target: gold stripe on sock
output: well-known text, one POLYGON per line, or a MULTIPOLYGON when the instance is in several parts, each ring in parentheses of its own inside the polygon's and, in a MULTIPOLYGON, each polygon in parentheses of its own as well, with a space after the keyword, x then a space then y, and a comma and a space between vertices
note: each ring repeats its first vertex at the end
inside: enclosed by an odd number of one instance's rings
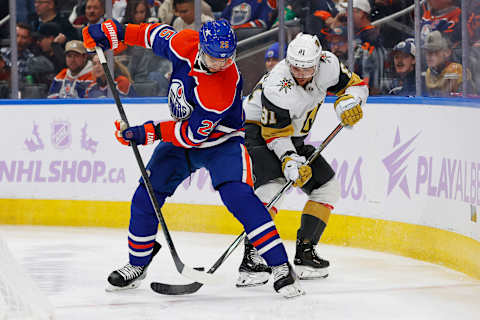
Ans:
POLYGON ((327 226, 331 212, 331 209, 321 203, 309 200, 305 205, 302 214, 307 214, 318 218, 324 222, 327 226))

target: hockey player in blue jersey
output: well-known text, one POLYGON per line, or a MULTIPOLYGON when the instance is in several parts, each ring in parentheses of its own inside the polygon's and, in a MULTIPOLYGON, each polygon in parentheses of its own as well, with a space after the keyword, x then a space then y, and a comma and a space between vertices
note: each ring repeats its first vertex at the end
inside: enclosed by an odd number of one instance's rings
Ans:
MULTIPOLYGON (((114 50, 123 45, 136 45, 152 49, 154 53, 171 60, 173 67, 169 88, 168 103, 173 120, 160 122, 149 121, 139 126, 129 127, 122 121, 116 121, 116 137, 123 144, 129 145, 130 141, 145 145, 160 140, 147 166, 153 187, 160 206, 164 204, 166 198, 174 193, 178 185, 193 172, 202 167, 209 171, 214 188, 218 191, 224 204, 243 225, 250 241, 272 268, 274 276, 274 289, 286 297, 298 296, 304 293, 290 264, 284 247, 269 213, 253 191, 253 183, 250 158, 244 144, 244 113, 242 107, 242 79, 235 63, 236 36, 228 22, 224 20, 205 22, 199 32, 192 30, 175 31, 171 26, 163 24, 128 24, 125 28, 116 21, 109 20, 102 23, 85 27, 83 33, 85 47, 91 50, 96 46, 114 50)), ((146 270, 159 248, 155 240, 158 227, 158 222, 144 184, 141 180, 132 199, 128 239, 129 247, 129 264, 112 272, 108 279, 110 290, 135 288, 146 275, 146 270)))

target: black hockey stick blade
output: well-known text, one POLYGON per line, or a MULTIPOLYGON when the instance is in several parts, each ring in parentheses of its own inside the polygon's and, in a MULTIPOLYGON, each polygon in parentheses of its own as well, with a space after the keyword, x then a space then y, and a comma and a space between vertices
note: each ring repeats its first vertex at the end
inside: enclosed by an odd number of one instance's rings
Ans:
POLYGON ((194 282, 189 284, 183 285, 173 285, 156 282, 152 282, 151 284, 151 288, 154 292, 165 295, 179 295, 192 294, 198 291, 203 285, 202 283, 194 282))
MULTIPOLYGON (((197 292, 203 285, 203 283, 195 282, 189 284, 181 285, 176 285, 168 284, 157 282, 151 282, 151 289, 155 292, 160 294, 169 295, 180 295, 191 294, 197 292)), ((222 255, 207 272, 206 274, 211 275, 215 272, 246 237, 246 233, 242 232, 234 241, 222 255)))
MULTIPOLYGON (((182 295, 195 293, 204 285, 198 282, 182 285, 175 285, 156 282, 152 282, 151 285, 152 290, 160 294, 169 295, 182 295)), ((239 235, 223 254, 208 271, 207 274, 212 274, 217 270, 236 248, 245 237, 246 233, 244 232, 239 235)), ((307 164, 312 163, 339 132, 343 129, 343 125, 340 122, 337 126, 317 148, 314 153, 311 154, 307 161, 307 164)), ((267 205, 267 209, 271 209, 274 205, 290 187, 294 182, 289 180, 267 205)))

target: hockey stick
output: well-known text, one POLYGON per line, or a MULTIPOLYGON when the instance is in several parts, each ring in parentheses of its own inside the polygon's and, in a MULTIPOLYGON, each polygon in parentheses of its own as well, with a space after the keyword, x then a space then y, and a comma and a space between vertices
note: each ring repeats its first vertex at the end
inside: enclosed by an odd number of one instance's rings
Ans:
MULTIPOLYGON (((173 285, 156 282, 152 282, 151 285, 152 290, 160 294, 169 295, 180 295, 196 293, 204 284, 198 282, 182 285, 173 285)), ((246 234, 244 230, 233 242, 222 255, 206 273, 211 274, 215 272, 246 237, 246 234)), ((315 152, 311 154, 306 163, 309 166, 320 154, 325 148, 342 129, 343 125, 340 123, 327 137, 315 151, 315 152)), ((274 206, 275 204, 292 185, 294 181, 288 181, 266 206, 268 210, 274 206)))
MULTIPOLYGON (((177 270, 182 275, 200 283, 214 282, 214 278, 211 273, 209 274, 195 269, 185 265, 181 260, 176 250, 163 216, 158 202, 155 196, 154 190, 135 141, 130 141, 131 145, 149 196, 154 208, 155 213, 160 224, 165 237, 177 270)), ((102 48, 96 47, 96 52, 103 67, 107 80, 107 82, 111 90, 120 115, 122 120, 129 126, 128 120, 121 102, 112 77, 104 54, 102 48)))

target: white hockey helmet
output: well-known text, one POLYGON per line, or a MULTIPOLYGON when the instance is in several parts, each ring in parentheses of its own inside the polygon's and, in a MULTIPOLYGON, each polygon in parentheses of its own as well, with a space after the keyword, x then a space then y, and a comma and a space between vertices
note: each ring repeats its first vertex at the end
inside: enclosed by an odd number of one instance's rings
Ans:
POLYGON ((322 48, 317 36, 308 34, 299 33, 290 43, 288 46, 286 60, 289 65, 298 68, 310 68, 315 67, 317 70, 322 50, 322 48))

